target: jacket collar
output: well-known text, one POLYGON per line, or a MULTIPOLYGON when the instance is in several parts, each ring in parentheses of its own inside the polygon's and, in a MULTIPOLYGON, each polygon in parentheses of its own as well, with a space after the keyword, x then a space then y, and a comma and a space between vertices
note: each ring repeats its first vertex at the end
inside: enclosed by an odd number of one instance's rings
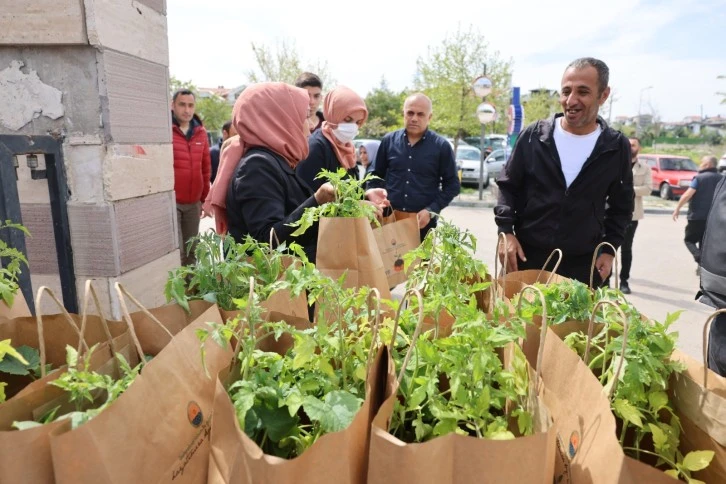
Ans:
MULTIPOLYGON (((537 134, 540 140, 548 145, 552 143, 554 139, 555 122, 559 122, 559 118, 563 117, 565 113, 558 113, 550 118, 544 119, 539 121, 537 127, 537 134)), ((597 121, 601 128, 602 132, 598 140, 597 145, 604 144, 606 148, 612 143, 617 141, 617 136, 618 132, 612 129, 602 117, 598 116, 597 121)))
POLYGON ((717 169, 715 168, 706 168, 708 169, 699 170, 699 173, 717 173, 717 169))

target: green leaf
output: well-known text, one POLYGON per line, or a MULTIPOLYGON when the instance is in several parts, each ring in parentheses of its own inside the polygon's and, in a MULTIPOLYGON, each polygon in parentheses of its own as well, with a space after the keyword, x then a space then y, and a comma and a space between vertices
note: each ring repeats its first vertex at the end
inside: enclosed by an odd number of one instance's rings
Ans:
POLYGON ((690 471, 699 471, 707 468, 714 456, 714 451, 706 450, 701 451, 693 451, 688 453, 683 460, 682 466, 690 471))
POLYGON ((665 474, 676 479, 679 479, 680 474, 679 473, 677 470, 673 469, 669 469, 669 470, 664 471, 665 474))
POLYGON ((12 425, 15 428, 20 431, 34 428, 41 427, 43 424, 33 421, 14 421, 12 425))
POLYGON ((444 418, 439 421, 433 428, 433 434, 436 436, 443 436, 455 432, 458 428, 458 423, 456 419, 450 418, 444 418))
POLYGON ((648 426, 652 434, 655 448, 656 452, 662 453, 664 448, 668 442, 668 437, 664 431, 659 427, 655 424, 649 423, 648 426))
POLYGON ((664 392, 660 391, 651 392, 648 396, 649 404, 652 412, 656 413, 660 410, 668 405, 668 395, 664 392))
POLYGON ((278 442, 284 438, 293 434, 298 424, 298 419, 290 415, 286 408, 271 408, 264 405, 255 408, 258 416, 262 422, 263 426, 267 432, 269 438, 274 442, 278 442))
POLYGON ((296 388, 293 388, 292 390, 285 399, 284 403, 288 408, 290 415, 293 416, 297 414, 304 401, 304 398, 300 391, 296 388))
POLYGON ((296 370, 303 367, 313 358, 317 345, 314 339, 310 338, 304 338, 300 344, 296 344, 294 349, 295 353, 295 356, 293 360, 293 369, 296 370))
POLYGON ((620 399, 616 399, 613 403, 613 407, 616 413, 620 415, 623 419, 631 423, 639 428, 643 428, 642 419, 642 415, 640 411, 634 406, 626 400, 620 399))
POLYGON ((8 384, 4 382, 0 382, 0 403, 2 403, 6 401, 6 397, 5 388, 7 385, 8 384))
POLYGON ((313 396, 309 395, 304 398, 303 409, 311 420, 319 422, 324 432, 328 433, 343 430, 349 426, 358 411, 363 400, 346 391, 337 390, 327 394, 323 401, 313 396))
MULTIPOLYGON (((40 356, 38 350, 27 346, 21 346, 16 350, 11 348, 0 362, 0 372, 15 375, 28 375, 34 369, 39 368, 40 364, 40 356)), ((4 349, 3 344, 6 341, 0 341, 0 355, 4 349)), ((5 340, 8 342, 11 340, 5 340)))

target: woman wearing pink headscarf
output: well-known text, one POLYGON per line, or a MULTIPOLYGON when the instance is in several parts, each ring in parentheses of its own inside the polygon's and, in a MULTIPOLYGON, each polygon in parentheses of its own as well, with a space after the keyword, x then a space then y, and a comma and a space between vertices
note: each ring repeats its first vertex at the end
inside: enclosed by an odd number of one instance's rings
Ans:
MULTIPOLYGON (((342 86, 338 86, 330 91, 325 97, 323 107, 324 121, 321 129, 314 132, 308 139, 309 153, 307 157, 299 163, 296 169, 298 176, 314 190, 320 187, 325 181, 315 177, 323 170, 336 171, 341 167, 346 170, 351 178, 359 179, 358 170, 356 163, 356 150, 352 141, 358 133, 359 129, 365 122, 368 116, 368 111, 364 101, 361 97, 349 88, 342 86)), ((366 198, 381 209, 388 204, 385 190, 379 189, 373 189, 366 192, 366 198)))
POLYGON ((246 88, 235 103, 233 121, 239 136, 223 153, 218 176, 205 204, 205 212, 214 215, 219 233, 227 231, 238 243, 248 235, 262 242, 268 242, 273 229, 275 242, 296 242, 303 246, 310 260, 314 263, 317 241, 317 225, 295 239, 291 235, 294 229, 287 225, 301 218, 304 209, 335 200, 335 192, 330 184, 320 185, 315 192, 295 174, 295 168, 308 154, 308 113, 309 97, 306 90, 281 83, 259 83, 246 88))

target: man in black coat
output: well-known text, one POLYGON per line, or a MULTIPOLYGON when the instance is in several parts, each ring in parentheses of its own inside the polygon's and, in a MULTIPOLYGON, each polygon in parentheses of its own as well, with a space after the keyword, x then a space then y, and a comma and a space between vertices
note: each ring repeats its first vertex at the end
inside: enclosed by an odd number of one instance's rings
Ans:
MULTIPOLYGON (((592 58, 582 58, 574 61, 567 67, 562 78, 560 103, 564 112, 547 119, 538 121, 527 127, 520 135, 511 156, 498 179, 499 195, 494 212, 499 232, 506 234, 508 252, 504 254, 504 247, 499 248, 499 259, 507 259, 508 271, 541 268, 551 252, 559 247, 564 254, 557 273, 589 284, 593 253, 601 241, 609 242, 617 250, 623 240, 626 227, 631 220, 634 196, 630 144, 623 134, 611 128, 598 115, 599 108, 609 97, 609 70, 605 62, 592 58)), ((615 253, 607 246, 597 257, 594 284, 599 285, 609 276, 615 253)))
POLYGON ((696 262, 700 267, 701 246, 706 227, 706 221, 713 199, 716 187, 724 177, 716 171, 717 159, 713 156, 704 156, 701 161, 699 173, 691 182, 690 186, 681 197, 672 215, 674 222, 678 219, 680 210, 685 203, 690 201, 688 212, 688 221, 685 231, 684 243, 696 262))
MULTIPOLYGON (((706 221, 704 234, 700 249, 700 262, 701 264, 699 301, 718 309, 726 309, 726 245, 724 241, 726 237, 726 179, 722 176, 715 189, 706 221)), ((726 376, 726 314, 721 314, 714 320, 709 332, 708 364, 709 368, 722 376, 726 376)))

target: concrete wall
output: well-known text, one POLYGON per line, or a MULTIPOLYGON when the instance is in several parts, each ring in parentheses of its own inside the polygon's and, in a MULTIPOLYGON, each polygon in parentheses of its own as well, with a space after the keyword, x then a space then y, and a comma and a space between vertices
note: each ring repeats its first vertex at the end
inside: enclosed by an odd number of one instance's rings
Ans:
MULTIPOLYGON (((64 171, 70 189, 67 202, 75 272, 80 304, 85 279, 93 279, 107 310, 119 318, 120 310, 112 285, 119 280, 146 305, 157 306, 163 303, 163 287, 169 270, 179 265, 168 87, 168 48, 165 0, 30 0, 3 7, 0 17, 3 32, 0 36, 0 134, 27 135, 54 134, 62 140, 64 171)), ((34 236, 27 241, 32 286, 51 285, 60 296, 60 284, 46 180, 31 180, 23 157, 19 158, 18 184, 22 218, 34 236)), ((42 310, 55 312, 50 301, 44 301, 42 310)))

